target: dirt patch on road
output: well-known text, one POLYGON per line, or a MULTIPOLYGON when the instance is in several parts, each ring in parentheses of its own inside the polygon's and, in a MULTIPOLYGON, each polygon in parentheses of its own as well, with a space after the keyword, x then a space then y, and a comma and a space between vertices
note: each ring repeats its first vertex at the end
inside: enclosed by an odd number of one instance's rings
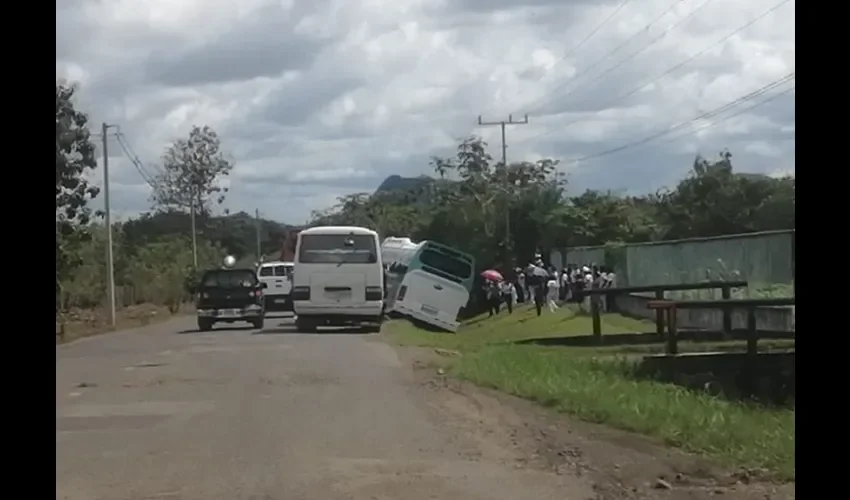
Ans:
POLYGON ((446 376, 444 367, 449 355, 428 348, 397 347, 401 359, 413 367, 414 380, 428 389, 429 396, 441 409, 466 421, 471 434, 495 456, 502 454, 516 461, 516 467, 546 470, 559 475, 572 474, 591 480, 599 500, 647 499, 694 500, 722 498, 732 500, 790 500, 795 498, 795 484, 776 484, 760 480, 760 471, 726 471, 704 459, 667 447, 647 437, 573 419, 528 401, 446 376))

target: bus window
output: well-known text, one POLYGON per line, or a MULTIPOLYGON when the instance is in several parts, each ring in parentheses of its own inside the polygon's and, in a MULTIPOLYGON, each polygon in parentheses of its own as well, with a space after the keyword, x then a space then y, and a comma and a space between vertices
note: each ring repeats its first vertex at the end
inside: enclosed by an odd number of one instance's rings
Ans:
POLYGON ((319 234, 301 235, 299 263, 329 263, 333 264, 350 263, 372 264, 377 262, 377 249, 375 239, 372 235, 319 234))
POLYGON ((434 250, 426 249, 421 253, 419 258, 422 264, 460 279, 468 279, 472 273, 472 269, 469 263, 454 258, 434 250))

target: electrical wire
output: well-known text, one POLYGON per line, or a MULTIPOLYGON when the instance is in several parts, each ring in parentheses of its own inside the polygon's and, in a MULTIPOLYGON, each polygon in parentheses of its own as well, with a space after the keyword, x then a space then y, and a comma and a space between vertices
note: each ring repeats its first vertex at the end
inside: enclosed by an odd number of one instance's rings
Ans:
MULTIPOLYGON (((604 19, 595 27, 586 36, 570 49, 563 54, 553 65, 553 68, 566 59, 575 53, 597 33, 600 29, 614 18, 631 0, 624 0, 604 19)), ((539 83, 545 76, 543 75, 537 79, 539 83)), ((521 89, 515 97, 521 95, 522 91, 521 89)), ((685 0, 676 0, 678 3, 685 0)))
MULTIPOLYGON (((589 80, 568 92, 556 97, 565 98, 574 94, 579 90, 599 80, 606 75, 621 67, 638 56, 663 39, 673 30, 691 19, 697 14, 713 0, 706 0, 686 15, 668 27, 658 35, 653 38, 645 45, 589 80)), ((536 103, 531 106, 529 113, 535 113, 543 110, 541 103, 535 108, 536 103)), ((553 90, 564 88, 571 84, 576 80, 570 79, 553 90)))
POLYGON ((792 87, 777 93, 768 98, 746 107, 739 110, 718 120, 716 120, 687 131, 683 134, 667 139, 661 142, 667 143, 674 142, 699 132, 716 126, 740 115, 769 103, 795 90, 796 86, 792 86, 792 87))
POLYGON ((140 160, 133 153, 123 133, 118 129, 115 133, 116 140, 124 153, 145 182, 153 189, 157 189, 157 184, 154 176, 147 172, 140 160))
MULTIPOLYGON (((613 105, 639 92, 648 86, 659 81, 666 76, 676 71, 718 46, 725 42, 735 35, 746 29, 787 3, 792 0, 783 0, 757 16, 748 22, 734 30, 715 42, 686 59, 669 68, 652 79, 636 86, 630 90, 600 105, 600 110, 593 113, 589 116, 593 116, 609 108, 613 105)), ((588 120, 588 116, 582 116, 566 123, 557 128, 543 134, 524 139, 523 143, 533 139, 540 139, 561 131, 566 128, 573 125, 588 120)))
POLYGON ((583 162, 621 152, 650 142, 674 133, 683 129, 688 126, 705 119, 718 115, 754 98, 764 94, 794 79, 795 77, 795 71, 782 78, 729 102, 718 108, 701 114, 689 120, 677 124, 639 140, 582 157, 571 161, 576 163, 583 162))

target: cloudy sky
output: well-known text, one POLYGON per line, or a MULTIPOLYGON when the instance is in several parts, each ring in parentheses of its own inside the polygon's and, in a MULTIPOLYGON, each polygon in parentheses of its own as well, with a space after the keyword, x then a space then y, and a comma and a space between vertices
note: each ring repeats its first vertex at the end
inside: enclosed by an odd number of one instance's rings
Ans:
MULTIPOLYGON (((494 156, 499 154, 499 127, 477 127, 477 116, 491 122, 529 115, 529 124, 508 127, 508 161, 560 158, 574 190, 600 188, 640 193, 671 185, 687 172, 697 151, 709 156, 728 147, 738 170, 771 174, 795 172, 794 80, 781 80, 795 71, 795 1, 789 0, 240 0, 58 0, 56 77, 80 84, 77 103, 97 127, 102 121, 119 125, 133 151, 153 170, 167 144, 187 135, 193 124, 213 126, 234 164, 227 207, 234 211, 259 209, 264 216, 285 222, 302 223, 312 210, 328 207, 342 194, 373 190, 387 176, 429 174, 428 157, 451 154, 460 137, 478 133, 490 143, 494 156), (761 94, 750 94, 775 82, 780 82, 761 94)), ((149 208, 149 188, 111 138, 110 163, 113 208, 125 218, 149 208)))

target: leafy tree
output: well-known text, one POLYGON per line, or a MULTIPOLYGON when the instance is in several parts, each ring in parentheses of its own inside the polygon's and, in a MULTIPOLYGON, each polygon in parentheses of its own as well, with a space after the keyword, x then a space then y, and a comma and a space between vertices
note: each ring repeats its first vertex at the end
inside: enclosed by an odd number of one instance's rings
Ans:
POLYGON ((193 206, 196 213, 205 217, 210 215, 214 205, 222 203, 228 190, 218 185, 221 178, 229 175, 234 166, 225 157, 221 149, 221 142, 216 132, 208 126, 200 127, 194 125, 187 139, 176 140, 165 152, 162 159, 164 173, 156 177, 153 198, 155 206, 162 210, 189 211, 193 206))
POLYGON ((464 249, 474 254, 482 267, 526 262, 537 250, 569 246, 608 245, 614 249, 628 243, 777 229, 794 228, 795 194, 793 177, 776 179, 761 175, 734 173, 731 152, 723 151, 714 159, 696 157, 689 175, 674 188, 643 196, 625 196, 614 192, 589 190, 579 194, 568 194, 566 181, 557 172, 558 161, 553 159, 504 165, 494 164, 485 144, 479 137, 469 137, 460 144, 454 157, 431 159, 431 166, 439 178, 432 182, 422 179, 392 179, 396 189, 387 188, 387 182, 375 194, 361 193, 340 197, 336 206, 314 215, 313 224, 353 224, 376 228, 382 235, 409 236, 415 239, 431 239, 464 249))
MULTIPOLYGON (((96 168, 95 147, 91 140, 87 115, 77 110, 73 102, 73 97, 76 90, 75 86, 57 82, 56 89, 56 293, 58 299, 61 288, 61 282, 80 261, 73 253, 73 245, 86 236, 84 229, 92 214, 86 204, 98 194, 98 188, 88 181, 84 175, 96 168)), ((57 313, 59 309, 59 301, 57 300, 57 313)))

